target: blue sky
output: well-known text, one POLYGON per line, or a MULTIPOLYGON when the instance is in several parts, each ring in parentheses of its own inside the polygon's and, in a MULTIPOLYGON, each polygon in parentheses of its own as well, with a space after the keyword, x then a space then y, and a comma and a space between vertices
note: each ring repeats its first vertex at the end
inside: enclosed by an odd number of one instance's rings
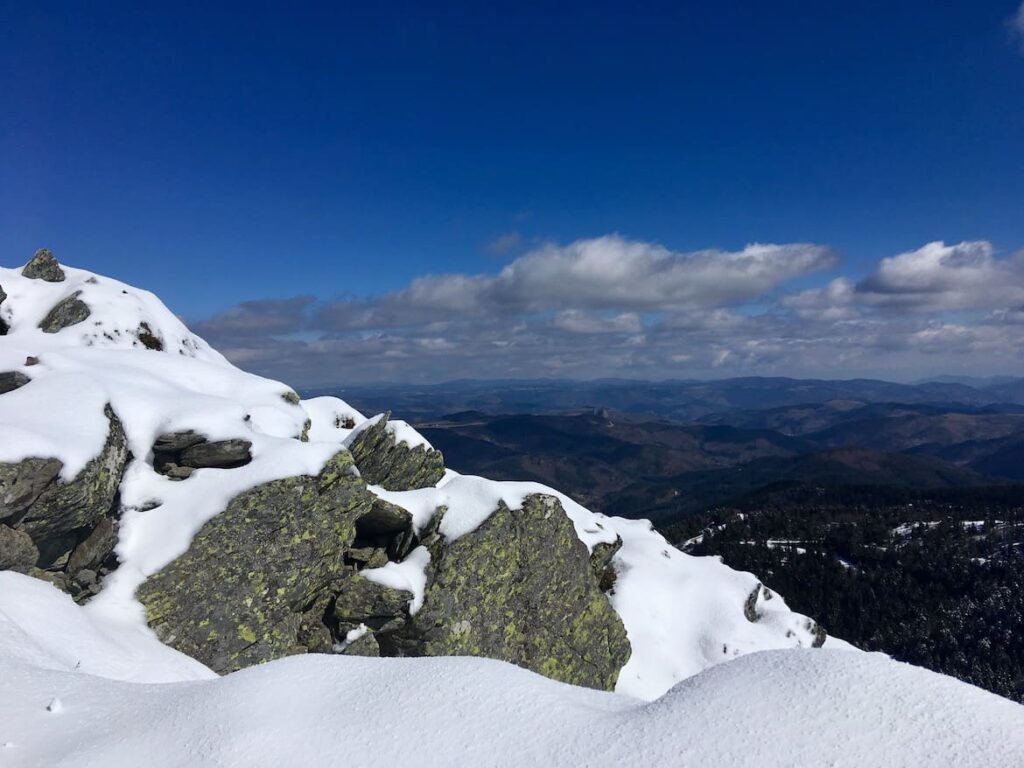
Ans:
MULTIPOLYGON (((701 339, 678 329, 679 314, 759 316, 823 341, 801 291, 820 290, 838 278, 871 287, 886 259, 921 250, 929 242, 992 244, 972 257, 972 273, 931 274, 928 291, 949 293, 948 281, 969 285, 972 297, 1019 279, 1016 253, 1024 244, 1024 25, 1015 28, 1015 2, 569 4, 370 4, 178 3, 150 9, 136 4, 4 3, 0 44, 0 252, 5 263, 17 263, 45 244, 64 260, 152 289, 243 364, 279 376, 299 365, 298 384, 354 375, 324 360, 340 349, 368 362, 357 377, 445 378, 471 373, 480 352, 468 328, 528 326, 533 340, 489 339, 521 353, 519 367, 495 357, 496 373, 555 375, 724 375, 789 370, 885 373, 894 363, 872 352, 844 367, 825 357, 759 358, 741 353, 756 333, 701 339), (614 236, 649 249, 616 280, 658 283, 667 269, 687 284, 692 252, 743 253, 748 243, 815 244, 829 255, 798 269, 782 265, 772 279, 709 301, 605 296, 574 302, 571 295, 608 289, 562 282, 568 297, 539 303, 509 298, 521 283, 507 280, 449 317, 468 323, 462 331, 443 328, 434 297, 428 318, 410 290, 421 275, 448 274, 489 281, 510 264, 531 265, 558 282, 566 274, 547 268, 574 244, 614 236), (677 329, 641 363, 627 353, 651 327, 665 333, 670 320, 677 329), (403 362, 390 367, 370 363, 388 352, 403 362), (618 344, 622 355, 602 358, 601 350, 618 344), (413 305, 409 321, 391 317, 413 305)), ((955 297, 912 305, 878 297, 922 290, 913 278, 861 293, 827 316, 889 324, 897 334, 984 326, 1019 311, 1016 292, 993 301, 955 297)), ((991 372, 1021 372, 1015 337, 1003 326, 1002 349, 972 348, 991 372)), ((905 353, 894 375, 909 377, 963 366, 966 358, 905 353)))

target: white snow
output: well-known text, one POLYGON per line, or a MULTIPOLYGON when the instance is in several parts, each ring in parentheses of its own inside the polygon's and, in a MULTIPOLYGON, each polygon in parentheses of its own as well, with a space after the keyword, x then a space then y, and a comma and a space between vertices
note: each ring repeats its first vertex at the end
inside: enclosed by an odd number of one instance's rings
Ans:
POLYGON ((290 657, 215 679, 199 679, 175 665, 170 649, 160 649, 182 682, 158 684, 139 682, 151 668, 136 669, 74 614, 83 611, 48 585, 29 587, 54 593, 38 605, 38 623, 23 625, 8 612, 25 598, 18 583, 30 578, 4 573, 0 601, 0 765, 55 768, 169 768, 186 765, 240 768, 319 764, 327 758, 347 765, 486 766, 580 766, 628 768, 701 765, 774 767, 804 765, 871 766, 1018 766, 1024 756, 1024 707, 949 678, 872 654, 795 650, 755 653, 688 678, 655 703, 569 686, 501 662, 475 658, 370 658, 316 655, 290 657), (70 665, 71 652, 54 655, 49 637, 61 637, 67 649, 83 649, 91 667, 70 665), (34 657, 23 651, 36 642, 34 657))
POLYGON ((302 401, 302 407, 310 418, 311 424, 308 436, 311 442, 323 442, 340 443, 345 441, 352 432, 355 425, 360 424, 366 420, 363 415, 339 398, 328 396, 323 396, 302 401), (353 427, 345 427, 345 423, 351 423, 353 427))

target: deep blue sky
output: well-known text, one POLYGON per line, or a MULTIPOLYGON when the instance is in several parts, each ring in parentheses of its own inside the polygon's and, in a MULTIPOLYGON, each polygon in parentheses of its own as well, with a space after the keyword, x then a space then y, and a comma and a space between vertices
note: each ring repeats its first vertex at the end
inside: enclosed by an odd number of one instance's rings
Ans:
POLYGON ((862 278, 881 257, 918 248, 928 241, 988 240, 1004 251, 1024 246, 1024 55, 1009 26, 1016 2, 967 2, 544 4, 211 3, 1 3, 0 51, 0 255, 8 265, 46 244, 67 261, 157 290, 177 313, 200 320, 244 299, 313 293, 323 298, 381 294, 427 272, 492 272, 536 241, 566 242, 613 233, 679 250, 741 248, 748 242, 815 242, 838 249, 845 274, 862 278), (485 244, 515 231, 519 246, 495 255, 485 244))

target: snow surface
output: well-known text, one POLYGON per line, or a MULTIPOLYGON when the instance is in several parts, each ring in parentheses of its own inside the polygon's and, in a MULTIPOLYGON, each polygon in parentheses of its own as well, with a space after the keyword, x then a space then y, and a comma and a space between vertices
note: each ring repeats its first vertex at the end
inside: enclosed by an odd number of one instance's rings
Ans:
POLYGON ((0 574, 0 765, 22 768, 169 768, 188 765, 240 768, 319 764, 449 766, 698 766, 1001 766, 1019 765, 1024 759, 1024 707, 958 681, 873 654, 791 650, 756 653, 688 678, 655 703, 569 686, 501 662, 474 658, 378 659, 314 654, 287 658, 214 679, 201 679, 158 643, 151 657, 124 657, 69 598, 51 586, 17 574, 0 574), (126 682, 146 679, 159 656, 181 683, 126 682), (36 605, 27 619, 25 601, 36 605))

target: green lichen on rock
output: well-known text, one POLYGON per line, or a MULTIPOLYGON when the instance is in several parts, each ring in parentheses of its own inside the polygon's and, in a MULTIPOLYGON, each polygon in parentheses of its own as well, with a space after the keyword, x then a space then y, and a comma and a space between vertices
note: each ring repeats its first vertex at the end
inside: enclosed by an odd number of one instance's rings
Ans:
POLYGON ((61 282, 66 278, 51 250, 43 248, 36 251, 31 258, 22 269, 22 276, 31 279, 40 279, 47 282, 61 282))
POLYGON ((357 519, 371 509, 374 498, 351 471, 352 459, 346 450, 335 455, 318 476, 292 477, 260 485, 234 498, 225 510, 201 527, 186 553, 143 583, 136 595, 145 607, 149 624, 165 642, 222 673, 308 649, 303 640, 316 636, 316 615, 310 623, 308 613, 324 609, 324 594, 350 573, 344 563, 344 553, 355 537, 357 519))
POLYGON ((386 655, 474 655, 506 660, 559 681, 612 691, 619 671, 629 658, 630 648, 623 625, 599 586, 587 549, 579 540, 573 526, 556 498, 539 494, 528 496, 521 509, 513 510, 502 504, 478 529, 450 543, 438 535, 424 535, 431 554, 428 583, 422 608, 402 629, 388 637, 379 638, 386 655))
POLYGON ((390 413, 385 413, 376 423, 358 433, 350 449, 361 474, 367 482, 393 491, 410 490, 433 486, 444 476, 443 456, 440 451, 419 446, 412 448, 403 443, 397 443, 394 436, 386 427, 390 413))
POLYGON ((281 398, 287 403, 293 405, 300 405, 300 397, 294 391, 288 390, 288 391, 281 393, 281 398))
POLYGON ((67 297, 54 306, 40 322, 38 327, 46 333, 52 334, 79 323, 88 318, 91 312, 87 304, 77 297, 82 293, 77 290, 75 293, 67 297))

